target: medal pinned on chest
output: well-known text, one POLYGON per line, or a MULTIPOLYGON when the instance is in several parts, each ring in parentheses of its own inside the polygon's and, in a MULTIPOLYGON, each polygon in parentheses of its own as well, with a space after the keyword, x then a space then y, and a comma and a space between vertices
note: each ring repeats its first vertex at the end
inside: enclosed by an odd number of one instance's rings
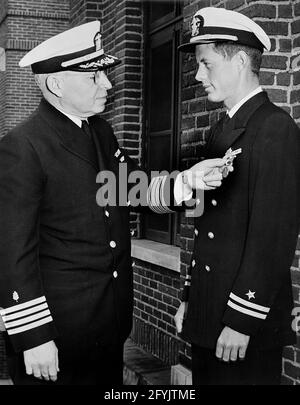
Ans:
POLYGON ((226 153, 224 157, 224 158, 226 162, 224 166, 220 169, 222 173, 223 177, 223 178, 227 178, 229 174, 229 173, 234 171, 233 164, 234 160, 238 155, 242 153, 242 149, 232 150, 232 148, 230 148, 226 153))

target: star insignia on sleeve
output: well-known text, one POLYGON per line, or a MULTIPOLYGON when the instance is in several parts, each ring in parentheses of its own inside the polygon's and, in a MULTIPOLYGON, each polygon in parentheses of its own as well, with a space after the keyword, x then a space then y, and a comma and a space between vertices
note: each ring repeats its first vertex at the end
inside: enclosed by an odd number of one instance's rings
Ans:
POLYGON ((250 289, 249 292, 245 295, 248 296, 249 302, 251 299, 255 299, 255 296, 256 292, 252 292, 250 289))

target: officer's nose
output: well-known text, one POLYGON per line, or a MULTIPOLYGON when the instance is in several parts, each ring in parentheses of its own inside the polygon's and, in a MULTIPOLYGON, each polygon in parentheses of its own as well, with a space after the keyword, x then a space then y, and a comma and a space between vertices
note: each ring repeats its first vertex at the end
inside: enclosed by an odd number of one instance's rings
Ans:
POLYGON ((97 84, 98 86, 103 88, 107 90, 108 90, 112 89, 112 85, 108 78, 104 72, 105 71, 98 71, 97 74, 97 84))
POLYGON ((204 82, 206 77, 206 74, 204 69, 202 65, 200 63, 198 69, 196 76, 197 77, 195 77, 198 82, 204 82))

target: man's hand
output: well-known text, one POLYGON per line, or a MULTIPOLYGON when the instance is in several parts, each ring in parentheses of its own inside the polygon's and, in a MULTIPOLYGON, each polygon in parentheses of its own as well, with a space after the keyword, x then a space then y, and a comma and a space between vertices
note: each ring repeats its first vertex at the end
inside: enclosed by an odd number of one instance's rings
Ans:
POLYGON ((198 163, 191 168, 185 172, 185 177, 187 183, 191 189, 195 189, 212 190, 216 188, 221 186, 223 178, 221 171, 221 169, 226 163, 225 159, 209 159, 198 163))
POLYGON ((53 340, 47 343, 24 352, 24 359, 26 371, 27 375, 32 375, 37 378, 40 379, 44 378, 47 381, 57 382, 57 374, 59 371, 58 350, 53 340))
POLYGON ((183 322, 185 318, 188 306, 188 303, 186 302, 182 302, 175 316, 174 317, 176 328, 178 333, 181 333, 182 331, 183 326, 183 322))
POLYGON ((225 362, 233 361, 237 361, 237 359, 244 360, 245 358, 250 338, 249 336, 240 333, 235 331, 228 327, 225 327, 222 332, 218 340, 216 350, 216 357, 221 360, 225 362))

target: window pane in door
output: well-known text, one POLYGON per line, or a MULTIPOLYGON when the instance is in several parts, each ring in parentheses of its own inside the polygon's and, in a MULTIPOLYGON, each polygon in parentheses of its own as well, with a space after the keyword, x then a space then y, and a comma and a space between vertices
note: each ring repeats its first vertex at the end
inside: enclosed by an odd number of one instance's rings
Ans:
POLYGON ((171 13, 175 10, 175 5, 176 7, 175 1, 165 1, 158 0, 154 1, 151 1, 150 6, 150 22, 151 24, 157 20, 171 13))
POLYGON ((172 106, 172 62, 173 64, 172 55, 172 41, 169 41, 152 50, 151 67, 151 92, 150 115, 150 131, 161 131, 171 128, 172 106))
POLYGON ((171 143, 170 134, 161 134, 163 135, 151 136, 150 137, 149 166, 151 170, 160 171, 166 170, 170 172, 170 158, 171 152, 170 147, 171 143))

